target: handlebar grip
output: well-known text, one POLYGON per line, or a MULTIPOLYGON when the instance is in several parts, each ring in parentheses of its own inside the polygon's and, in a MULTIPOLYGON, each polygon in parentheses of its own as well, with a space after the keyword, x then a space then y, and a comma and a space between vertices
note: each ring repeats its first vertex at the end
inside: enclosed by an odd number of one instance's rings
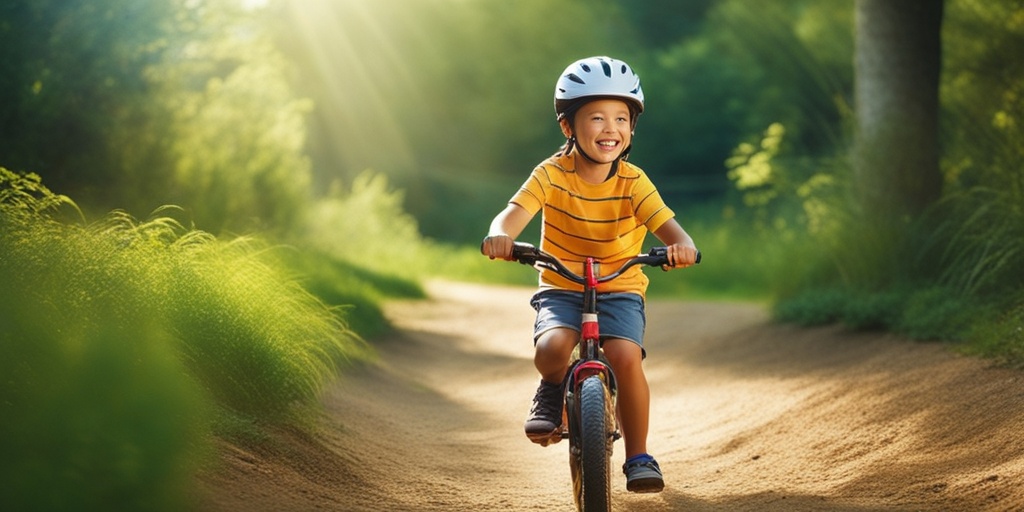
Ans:
POLYGON ((528 264, 532 264, 539 258, 540 254, 539 250, 531 244, 523 242, 514 242, 512 250, 512 259, 521 263, 528 264))
MULTIPOLYGON (((653 247, 649 250, 643 263, 652 266, 662 266, 668 264, 667 247, 662 246, 660 247, 653 247)), ((701 264, 702 254, 698 249, 695 259, 695 264, 701 264)))
POLYGON ((660 246, 658 247, 653 247, 649 250, 643 263, 644 263, 650 266, 663 266, 668 264, 667 247, 660 246))

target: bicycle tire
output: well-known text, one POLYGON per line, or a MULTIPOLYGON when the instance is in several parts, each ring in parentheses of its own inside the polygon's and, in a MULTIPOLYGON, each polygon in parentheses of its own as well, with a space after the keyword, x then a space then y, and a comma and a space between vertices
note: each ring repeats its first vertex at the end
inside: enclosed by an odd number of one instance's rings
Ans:
POLYGON ((613 412, 611 412, 611 399, 607 388, 599 377, 593 376, 584 380, 580 387, 578 401, 580 408, 579 456, 580 488, 580 509, 584 512, 609 512, 611 507, 610 462, 613 443, 613 412))

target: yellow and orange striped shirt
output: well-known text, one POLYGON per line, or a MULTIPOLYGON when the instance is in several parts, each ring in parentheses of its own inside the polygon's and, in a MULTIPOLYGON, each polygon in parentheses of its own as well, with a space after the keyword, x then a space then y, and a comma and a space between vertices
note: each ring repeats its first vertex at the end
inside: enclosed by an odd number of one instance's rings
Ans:
MULTIPOLYGON (((626 260, 642 252, 646 233, 655 231, 665 222, 674 217, 674 212, 666 205, 649 177, 638 167, 627 162, 620 162, 615 175, 600 184, 587 183, 576 172, 574 151, 571 155, 551 157, 538 165, 510 201, 533 214, 542 211, 541 249, 561 259, 571 270, 582 276, 585 258, 592 255, 600 264, 601 273, 612 273, 626 260)), ((601 285, 599 292, 632 292, 644 296, 649 282, 638 265, 619 278, 601 285)), ((546 270, 540 273, 540 288, 582 290, 580 286, 546 270)))

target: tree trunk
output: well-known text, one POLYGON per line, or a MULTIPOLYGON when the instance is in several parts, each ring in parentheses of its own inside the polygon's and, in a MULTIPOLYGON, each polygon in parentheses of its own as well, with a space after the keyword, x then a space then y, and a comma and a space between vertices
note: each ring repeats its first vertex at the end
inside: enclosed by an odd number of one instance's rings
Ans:
POLYGON ((867 213, 889 218, 904 219, 914 217, 941 195, 942 182, 939 166, 938 130, 939 82, 941 67, 941 29, 944 0, 856 0, 855 91, 857 131, 853 156, 855 188, 860 204, 867 213))

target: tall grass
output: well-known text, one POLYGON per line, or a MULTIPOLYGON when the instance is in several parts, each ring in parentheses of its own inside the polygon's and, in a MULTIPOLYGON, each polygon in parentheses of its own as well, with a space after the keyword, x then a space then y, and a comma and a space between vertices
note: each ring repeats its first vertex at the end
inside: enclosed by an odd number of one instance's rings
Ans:
POLYGON ((0 301, 0 435, 0 507, 6 509, 89 510, 179 510, 187 507, 187 485, 209 449, 209 434, 230 417, 251 423, 287 419, 297 406, 312 404, 340 364, 369 355, 367 347, 344 322, 344 311, 332 309, 303 289, 267 244, 249 238, 223 242, 206 233, 189 230, 167 216, 142 223, 118 212, 90 225, 57 222, 57 209, 70 201, 48 191, 35 176, 20 176, 0 168, 0 301))
MULTIPOLYGON (((423 297, 422 289, 409 287, 408 283, 437 277, 463 280, 521 284, 536 283, 536 277, 512 265, 500 265, 480 256, 478 248, 442 243, 423 237, 419 231, 418 222, 403 209, 404 191, 392 188, 385 175, 368 171, 356 177, 350 185, 336 184, 329 195, 318 200, 313 207, 306 232, 295 243, 308 248, 301 257, 293 257, 292 261, 299 263, 304 259, 309 270, 311 254, 321 255, 350 270, 361 269, 362 285, 376 283, 372 296, 423 297), (381 276, 389 276, 390 285, 385 283, 381 276)), ((321 290, 327 296, 337 296, 341 290, 321 290)), ((335 271, 313 264, 329 275, 336 275, 335 271)), ((322 284, 312 284, 314 289, 322 288, 322 284)))

